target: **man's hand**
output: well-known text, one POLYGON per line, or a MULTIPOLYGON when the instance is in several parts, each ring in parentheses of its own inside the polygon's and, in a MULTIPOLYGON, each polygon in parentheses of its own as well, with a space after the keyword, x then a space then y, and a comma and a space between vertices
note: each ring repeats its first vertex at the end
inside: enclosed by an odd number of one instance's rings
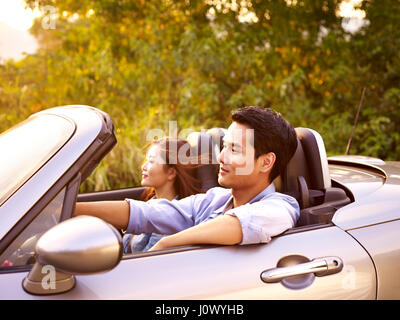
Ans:
POLYGON ((239 219, 237 217, 226 214, 182 231, 172 235, 161 238, 149 251, 159 250, 184 245, 207 244, 211 244, 232 245, 240 243, 242 240, 242 230, 239 219))

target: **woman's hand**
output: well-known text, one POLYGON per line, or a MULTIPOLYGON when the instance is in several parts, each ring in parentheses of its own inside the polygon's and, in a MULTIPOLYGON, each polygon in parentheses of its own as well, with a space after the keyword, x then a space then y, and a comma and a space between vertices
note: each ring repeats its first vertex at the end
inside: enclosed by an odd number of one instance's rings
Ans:
POLYGON ((168 245, 168 238, 171 236, 166 236, 162 238, 155 244, 155 245, 148 250, 148 251, 152 251, 161 250, 171 247, 171 245, 168 245))
POLYGON ((129 203, 126 201, 99 201, 97 202, 80 202, 76 203, 75 212, 74 210, 73 216, 86 215, 94 216, 100 218, 116 227, 118 229, 126 230, 129 220, 129 203))

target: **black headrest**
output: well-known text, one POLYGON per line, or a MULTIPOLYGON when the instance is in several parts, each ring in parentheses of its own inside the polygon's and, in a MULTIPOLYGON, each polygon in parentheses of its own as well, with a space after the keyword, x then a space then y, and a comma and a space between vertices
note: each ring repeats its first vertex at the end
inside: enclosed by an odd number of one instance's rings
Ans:
POLYGON ((297 138, 298 142, 296 151, 295 152, 284 171, 279 178, 280 180, 278 187, 276 182, 275 185, 278 190, 277 191, 289 193, 292 192, 295 194, 298 193, 298 183, 297 176, 303 176, 309 184, 308 178, 309 180, 309 173, 307 163, 301 141, 297 138))
POLYGON ((330 177, 327 157, 325 148, 323 140, 319 133, 311 129, 307 128, 295 128, 297 135, 301 142, 309 169, 310 175, 308 180, 306 179, 309 184, 309 187, 313 189, 325 189, 331 187, 331 181, 330 177))
POLYGON ((316 197, 321 196, 321 192, 332 186, 331 184, 325 148, 322 138, 316 131, 306 128, 295 128, 298 139, 298 146, 293 156, 282 174, 273 181, 278 192, 289 194, 295 197, 299 201, 301 206, 306 206, 304 196, 309 197, 316 197))

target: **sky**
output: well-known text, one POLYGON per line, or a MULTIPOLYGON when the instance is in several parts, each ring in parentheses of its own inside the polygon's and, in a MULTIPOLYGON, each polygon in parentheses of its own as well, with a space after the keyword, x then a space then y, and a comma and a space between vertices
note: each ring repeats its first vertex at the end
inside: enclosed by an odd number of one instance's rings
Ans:
MULTIPOLYGON (((26 9, 25 5, 23 0, 0 0, 0 21, 18 30, 26 31, 31 27, 34 18, 40 16, 40 12, 36 8, 33 12, 31 9, 26 9)), ((362 0, 344 0, 340 6, 340 15, 343 16, 357 18, 364 18, 365 14, 363 11, 354 9, 354 5, 356 5, 362 2, 362 0)))
POLYGON ((11 58, 18 60, 24 57, 23 52, 30 53, 34 53, 38 46, 36 40, 28 31, 32 24, 34 18, 39 16, 40 12, 37 10, 33 11, 30 9, 26 9, 23 0, 0 0, 0 61, 11 58))
POLYGON ((37 10, 33 11, 30 9, 25 9, 24 0, 0 0, 0 21, 18 30, 24 31, 28 30, 32 26, 33 18, 40 16, 40 12, 37 10))

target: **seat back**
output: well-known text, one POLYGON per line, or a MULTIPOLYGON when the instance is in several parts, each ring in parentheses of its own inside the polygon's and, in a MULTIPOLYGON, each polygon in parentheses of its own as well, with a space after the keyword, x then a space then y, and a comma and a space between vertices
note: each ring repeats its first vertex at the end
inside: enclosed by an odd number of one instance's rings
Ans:
MULTIPOLYGON (((314 202, 303 199, 304 191, 301 185, 305 183, 310 190, 321 191, 331 187, 328 165, 324 144, 320 135, 314 130, 306 128, 295 128, 297 136, 298 142, 297 148, 294 154, 281 176, 280 176, 273 181, 278 192, 286 193, 291 195, 298 199, 301 207, 308 206, 314 202)), ((313 197, 322 194, 314 192, 313 197)))
POLYGON ((303 148, 310 173, 308 183, 312 189, 325 189, 331 187, 331 182, 326 152, 323 140, 319 133, 311 129, 305 128, 297 128, 295 129, 303 148))
POLYGON ((282 175, 275 179, 274 183, 277 191, 288 194, 296 198, 300 204, 301 213, 298 225, 304 225, 330 221, 337 208, 349 203, 351 200, 342 189, 332 187, 325 147, 322 138, 319 133, 311 129, 305 128, 295 128, 298 139, 298 145, 295 153, 289 162, 282 175))

